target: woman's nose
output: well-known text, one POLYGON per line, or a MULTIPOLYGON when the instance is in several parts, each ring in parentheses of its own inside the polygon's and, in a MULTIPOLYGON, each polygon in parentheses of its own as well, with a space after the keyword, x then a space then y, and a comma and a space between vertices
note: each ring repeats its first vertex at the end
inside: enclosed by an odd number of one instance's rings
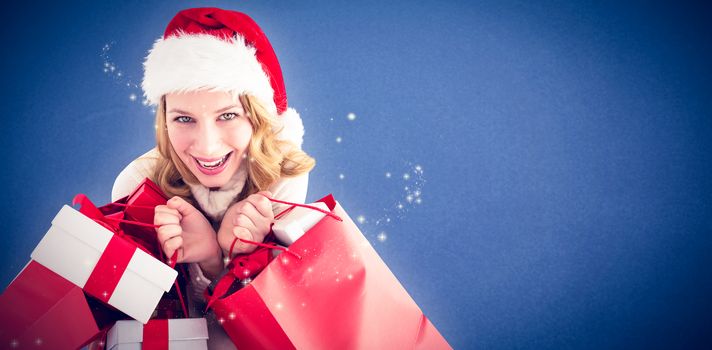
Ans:
POLYGON ((204 123, 200 128, 194 144, 194 150, 199 156, 208 157, 215 157, 222 156, 222 154, 217 154, 221 151, 222 145, 220 132, 216 125, 209 123, 204 123))

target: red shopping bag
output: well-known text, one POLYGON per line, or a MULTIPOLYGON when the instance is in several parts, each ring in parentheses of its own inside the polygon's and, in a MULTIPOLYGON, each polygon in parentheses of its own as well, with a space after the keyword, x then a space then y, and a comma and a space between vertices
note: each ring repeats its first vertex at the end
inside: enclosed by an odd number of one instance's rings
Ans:
POLYGON ((4 313, 0 319, 0 348, 27 349, 77 349, 102 333, 102 329, 107 329, 118 319, 127 318, 123 313, 113 310, 86 296, 81 289, 35 261, 31 261, 11 283, 0 297, 0 309, 4 313))
MULTIPOLYGON (((239 349, 277 348, 320 349, 450 349, 449 345, 422 312, 339 204, 330 195, 320 200, 332 211, 275 259, 263 266, 256 265, 263 270, 251 283, 231 294, 224 296, 217 292, 209 298, 209 303, 227 333, 239 349)), ((229 279, 241 278, 238 267, 232 272, 238 275, 222 277, 229 279)), ((254 263, 256 259, 247 259, 254 263)))

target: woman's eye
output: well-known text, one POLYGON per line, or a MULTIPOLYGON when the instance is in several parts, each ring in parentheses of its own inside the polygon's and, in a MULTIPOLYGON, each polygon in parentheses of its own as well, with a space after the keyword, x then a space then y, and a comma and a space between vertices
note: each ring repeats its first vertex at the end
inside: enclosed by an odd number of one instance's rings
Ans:
POLYGON ((180 117, 176 117, 174 120, 180 123, 188 123, 192 121, 192 118, 187 116, 178 116, 180 117))
POLYGON ((238 114, 234 113, 230 112, 232 113, 225 113, 221 115, 220 115, 219 119, 221 120, 225 120, 225 121, 234 119, 238 117, 238 114))

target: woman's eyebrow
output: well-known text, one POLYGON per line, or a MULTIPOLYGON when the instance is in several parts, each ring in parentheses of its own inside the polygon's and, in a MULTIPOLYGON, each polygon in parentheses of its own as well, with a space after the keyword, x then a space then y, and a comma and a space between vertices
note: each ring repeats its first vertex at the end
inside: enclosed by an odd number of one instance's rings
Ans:
POLYGON ((242 106, 235 104, 220 109, 214 112, 214 114, 218 114, 224 112, 233 108, 240 107, 242 106))
POLYGON ((178 109, 174 108, 170 110, 169 113, 175 113, 187 115, 192 115, 192 113, 178 109))
MULTIPOLYGON (((214 112, 214 114, 219 114, 236 107, 241 107, 241 106, 236 104, 234 105, 230 105, 220 109, 214 112)), ((176 108, 173 108, 168 112, 171 113, 175 113, 188 115, 192 115, 192 113, 176 108)))

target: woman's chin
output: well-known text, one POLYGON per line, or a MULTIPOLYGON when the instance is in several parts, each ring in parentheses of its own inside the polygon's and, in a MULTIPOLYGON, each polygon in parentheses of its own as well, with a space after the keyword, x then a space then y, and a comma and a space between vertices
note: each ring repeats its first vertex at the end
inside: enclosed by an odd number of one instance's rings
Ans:
POLYGON ((227 184, 230 180, 233 172, 224 171, 219 174, 213 175, 207 175, 200 173, 193 172, 193 174, 198 180, 202 186, 207 187, 211 189, 217 189, 222 187, 227 184))

